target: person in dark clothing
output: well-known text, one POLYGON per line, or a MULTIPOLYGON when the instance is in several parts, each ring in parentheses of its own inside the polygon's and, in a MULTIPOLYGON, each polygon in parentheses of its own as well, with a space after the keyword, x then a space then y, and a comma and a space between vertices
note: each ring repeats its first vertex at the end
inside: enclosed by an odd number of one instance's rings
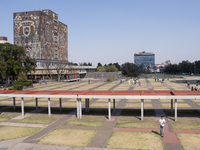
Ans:
POLYGON ((194 89, 192 85, 191 90, 192 92, 194 89))

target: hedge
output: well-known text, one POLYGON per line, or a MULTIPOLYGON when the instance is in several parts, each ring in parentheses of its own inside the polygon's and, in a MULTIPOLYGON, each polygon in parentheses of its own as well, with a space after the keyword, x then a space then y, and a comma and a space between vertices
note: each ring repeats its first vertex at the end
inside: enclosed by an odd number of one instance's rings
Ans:
POLYGON ((107 81, 111 81, 115 79, 113 78, 108 78, 107 81))

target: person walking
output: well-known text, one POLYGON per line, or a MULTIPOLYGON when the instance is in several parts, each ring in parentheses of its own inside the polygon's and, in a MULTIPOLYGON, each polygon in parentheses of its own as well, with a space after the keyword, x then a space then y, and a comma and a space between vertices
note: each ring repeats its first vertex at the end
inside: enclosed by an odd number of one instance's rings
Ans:
POLYGON ((161 116, 161 119, 159 120, 160 132, 162 139, 164 136, 164 129, 166 121, 165 122, 164 116, 161 116))
POLYGON ((141 88, 141 84, 139 80, 138 83, 141 88))

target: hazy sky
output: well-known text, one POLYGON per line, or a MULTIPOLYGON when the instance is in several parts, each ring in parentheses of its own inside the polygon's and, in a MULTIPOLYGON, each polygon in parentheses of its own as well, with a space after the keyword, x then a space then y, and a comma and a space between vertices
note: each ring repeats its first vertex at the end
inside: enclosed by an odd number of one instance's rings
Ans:
POLYGON ((13 12, 31 11, 35 10, 50 9, 58 14, 58 20, 68 25, 68 42, 69 60, 77 63, 82 62, 92 62, 93 65, 97 65, 98 62, 105 64, 118 62, 120 64, 134 61, 133 56, 136 53, 143 51, 151 52, 155 53, 156 59, 155 63, 161 63, 167 60, 171 60, 172 63, 178 63, 183 60, 188 60, 193 63, 196 60, 200 60, 200 0, 6 0, 2 0, 0 6, 0 36, 6 36, 11 43, 13 43, 13 12))

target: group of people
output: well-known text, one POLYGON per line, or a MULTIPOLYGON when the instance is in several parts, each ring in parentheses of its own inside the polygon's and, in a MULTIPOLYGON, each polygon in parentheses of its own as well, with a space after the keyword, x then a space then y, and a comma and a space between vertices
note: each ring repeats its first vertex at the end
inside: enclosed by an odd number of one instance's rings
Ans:
MULTIPOLYGON (((141 83, 140 82, 137 78, 132 80, 132 85, 136 85, 138 83, 139 86, 141 86, 141 83)), ((129 78, 128 82, 130 86, 131 84, 131 80, 129 78)))
POLYGON ((42 83, 43 81, 46 85, 47 83, 47 82, 41 78, 39 82, 41 85, 42 83))
MULTIPOLYGON (((191 91, 198 91, 198 85, 195 86, 195 89, 192 85, 190 88, 190 84, 189 81, 187 85, 190 90, 191 88, 191 91)), ((200 90, 200 89, 199 88, 199 90, 200 90)))

